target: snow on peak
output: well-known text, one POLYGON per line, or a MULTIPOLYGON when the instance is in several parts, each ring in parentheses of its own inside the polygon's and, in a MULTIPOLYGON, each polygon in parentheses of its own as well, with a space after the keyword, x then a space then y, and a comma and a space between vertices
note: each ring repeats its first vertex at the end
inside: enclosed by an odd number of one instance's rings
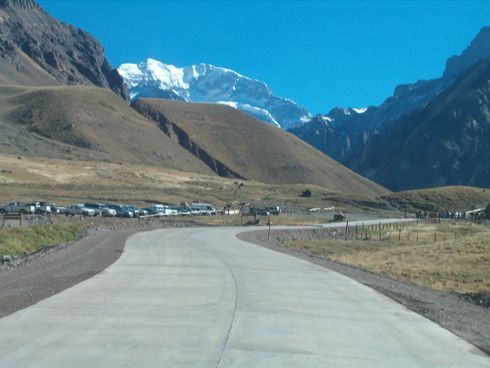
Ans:
POLYGON ((261 120, 281 127, 286 129, 300 125, 311 120, 311 115, 308 111, 291 100, 273 95, 266 83, 242 75, 230 69, 215 66, 208 64, 198 64, 185 67, 179 67, 150 58, 137 64, 122 64, 118 69, 129 89, 131 98, 148 97, 180 100, 192 102, 215 103, 225 104, 243 111, 261 120))
POLYGON ((352 110, 359 114, 361 114, 365 113, 368 109, 369 108, 364 107, 362 108, 352 108, 352 110))
POLYGON ((325 122, 328 123, 333 122, 334 120, 334 119, 326 115, 320 115, 320 119, 325 122))

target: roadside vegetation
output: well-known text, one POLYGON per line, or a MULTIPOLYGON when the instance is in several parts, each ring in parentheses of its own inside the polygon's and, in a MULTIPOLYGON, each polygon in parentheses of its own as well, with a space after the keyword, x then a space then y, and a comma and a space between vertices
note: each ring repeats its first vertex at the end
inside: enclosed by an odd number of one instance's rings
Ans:
POLYGON ((286 242, 286 246, 302 252, 312 256, 324 257, 331 260, 356 267, 392 278, 439 290, 467 293, 490 292, 490 224, 482 225, 468 223, 454 224, 446 223, 421 225, 413 227, 406 227, 399 232, 397 229, 383 229, 381 234, 377 231, 370 233, 366 236, 359 236, 357 241, 354 236, 343 239, 317 239, 306 241, 290 240, 286 242))
POLYGON ((414 212, 419 211, 464 211, 476 208, 485 208, 490 202, 490 189, 472 187, 458 186, 448 186, 448 187, 414 190, 392 193, 386 196, 380 198, 386 200, 389 204, 398 208, 402 211, 414 212))
POLYGON ((17 256, 30 254, 40 250, 45 247, 64 243, 70 241, 78 240, 86 234, 86 225, 79 223, 74 223, 70 224, 44 225, 39 225, 27 227, 21 227, 4 229, 0 230, 0 255, 17 256))

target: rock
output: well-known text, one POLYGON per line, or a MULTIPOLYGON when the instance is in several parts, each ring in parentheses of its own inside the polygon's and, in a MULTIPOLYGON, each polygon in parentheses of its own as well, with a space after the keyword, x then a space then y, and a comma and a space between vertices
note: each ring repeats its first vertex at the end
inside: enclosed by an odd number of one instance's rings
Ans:
MULTIPOLYGON (((125 100, 129 102, 129 96, 127 88, 117 70, 112 68, 105 56, 104 50, 100 43, 85 31, 59 21, 52 17, 34 0, 0 0, 0 12, 10 20, 6 22, 0 22, 0 62, 4 61, 14 65, 21 73, 26 66, 26 56, 52 77, 54 81, 64 84, 74 84, 95 85, 100 87, 109 88, 125 100)), ((34 67, 32 71, 36 76, 32 79, 39 84, 41 80, 47 80, 47 76, 34 67)))
POLYGON ((12 263, 14 259, 14 257, 9 255, 4 255, 0 257, 0 260, 2 264, 7 263, 12 263))

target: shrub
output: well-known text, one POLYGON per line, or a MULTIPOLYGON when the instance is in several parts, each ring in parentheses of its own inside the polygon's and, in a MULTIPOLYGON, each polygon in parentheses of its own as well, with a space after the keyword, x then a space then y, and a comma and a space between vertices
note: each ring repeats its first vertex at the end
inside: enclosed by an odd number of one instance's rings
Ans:
POLYGON ((300 195, 302 197, 308 198, 312 196, 312 193, 310 189, 307 189, 303 191, 300 195))

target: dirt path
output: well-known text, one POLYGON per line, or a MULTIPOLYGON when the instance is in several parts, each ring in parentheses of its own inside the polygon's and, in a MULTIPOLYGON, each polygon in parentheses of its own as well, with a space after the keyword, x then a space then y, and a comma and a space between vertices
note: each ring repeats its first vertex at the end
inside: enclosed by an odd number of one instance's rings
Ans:
POLYGON ((349 266, 333 262, 323 258, 311 257, 294 250, 275 243, 271 236, 271 241, 267 241, 267 232, 262 231, 240 233, 238 237, 239 239, 283 253, 291 255, 328 268, 345 275, 384 294, 413 311, 426 317, 476 346, 486 354, 490 354, 490 309, 477 305, 466 300, 462 296, 448 292, 441 292, 387 278, 383 276, 349 266))
POLYGON ((106 231, 87 236, 81 240, 69 245, 55 247, 26 258, 23 262, 8 269, 3 268, 0 272, 0 317, 4 316, 24 308, 98 274, 118 259, 123 251, 125 242, 128 236, 140 230, 122 230, 118 231, 106 231))

